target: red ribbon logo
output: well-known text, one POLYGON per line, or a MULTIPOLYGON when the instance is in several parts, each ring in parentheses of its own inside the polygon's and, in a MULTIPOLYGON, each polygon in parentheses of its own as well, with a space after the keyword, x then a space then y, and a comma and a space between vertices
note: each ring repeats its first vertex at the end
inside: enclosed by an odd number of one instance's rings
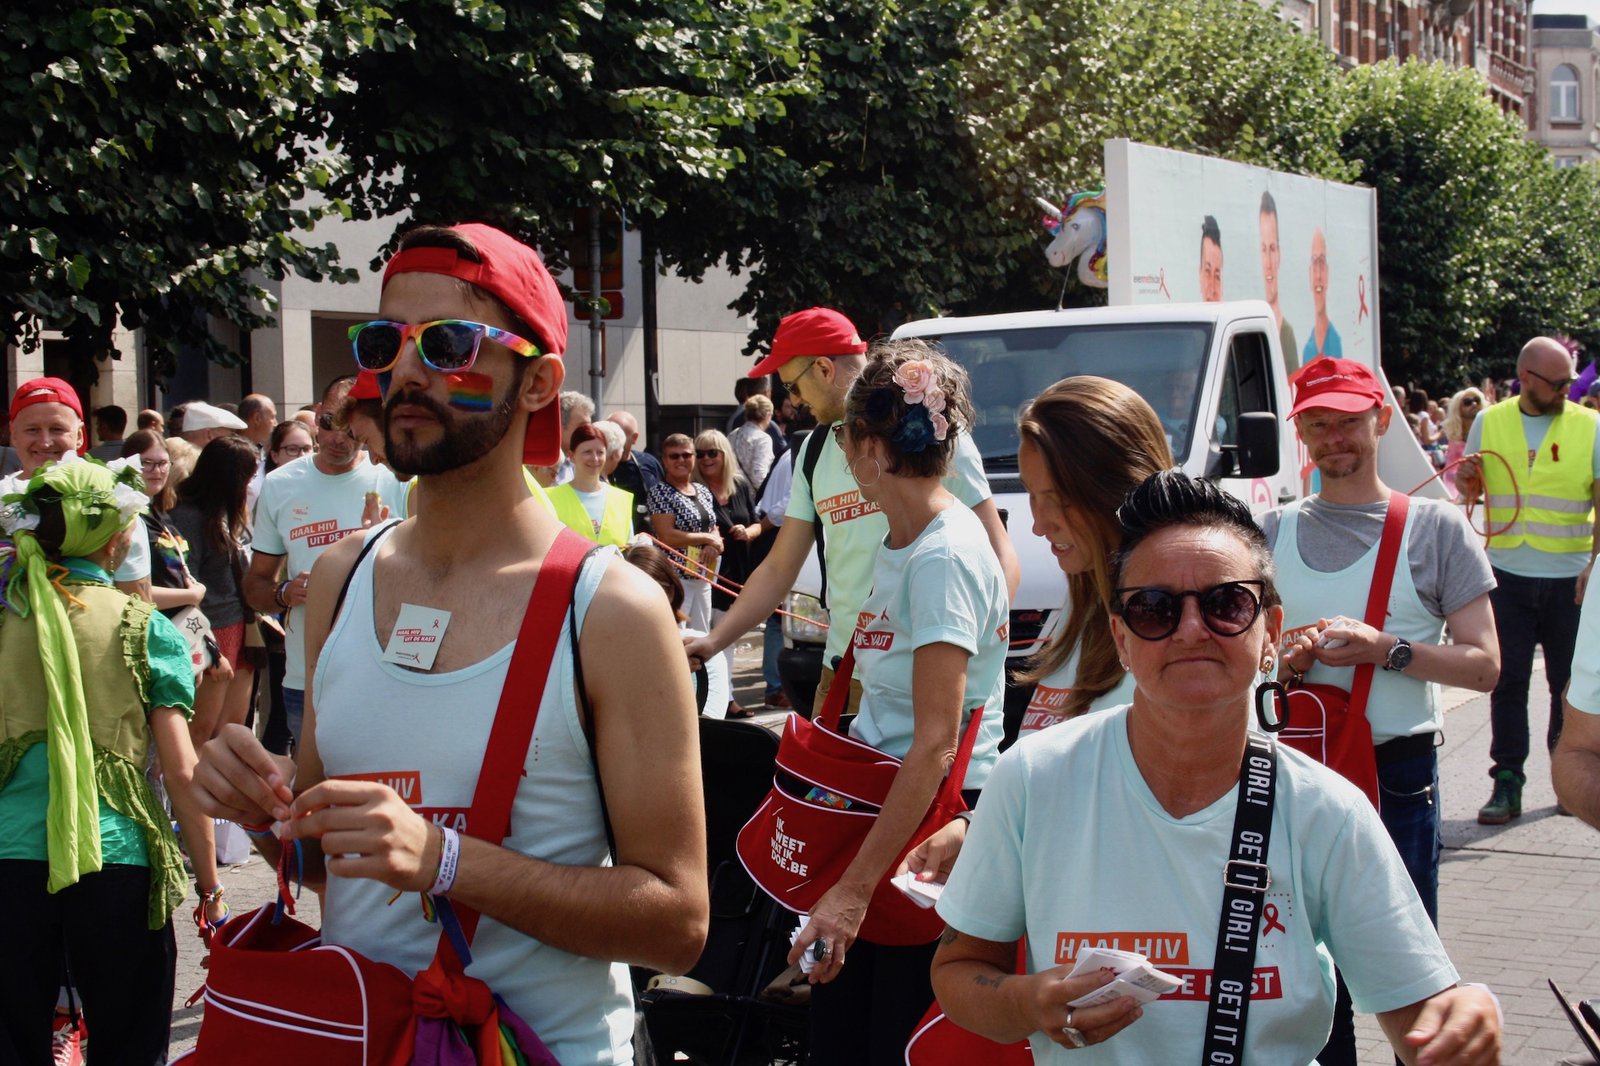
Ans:
POLYGON ((1367 306, 1365 288, 1365 275, 1358 276, 1358 297, 1359 301, 1358 318, 1358 322, 1370 313, 1367 306))
POLYGON ((1279 919, 1279 912, 1276 904, 1267 903, 1263 910, 1263 917, 1265 925, 1262 931, 1263 937, 1274 931, 1287 932, 1286 928, 1279 919))

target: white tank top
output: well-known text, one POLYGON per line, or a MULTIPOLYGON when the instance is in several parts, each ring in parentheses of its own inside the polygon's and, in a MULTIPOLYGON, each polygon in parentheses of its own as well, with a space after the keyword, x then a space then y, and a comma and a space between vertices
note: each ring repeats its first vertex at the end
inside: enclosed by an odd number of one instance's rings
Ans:
MULTIPOLYGON (((472 666, 444 674, 420 673, 383 662, 373 620, 372 551, 355 570, 343 608, 326 641, 314 677, 317 746, 327 777, 383 780, 423 816, 458 829, 464 826, 511 656, 510 643, 472 666)), ((633 1008, 627 966, 576 956, 543 944, 486 916, 478 924, 468 973, 483 980, 530 1024, 561 1063, 625 1064, 632 1061, 633 1008)), ((575 709, 573 660, 568 625, 564 621, 512 813, 507 848, 555 864, 586 866, 610 865, 593 761, 575 709)), ((324 912, 324 938, 414 974, 428 965, 436 950, 440 927, 424 920, 414 893, 386 906, 393 890, 378 881, 329 877, 324 912)), ((614 551, 602 548, 585 565, 574 595, 579 625, 614 551)))
MULTIPOLYGON (((1285 632, 1338 614, 1363 621, 1375 571, 1380 540, 1349 568, 1331 573, 1316 572, 1303 562, 1298 543, 1299 501, 1283 510, 1273 554, 1278 571, 1277 584, 1285 609, 1284 628, 1285 632)), ((1366 711, 1376 745, 1403 736, 1439 731, 1442 727, 1437 685, 1379 667, 1375 668, 1366 711)), ((1378 628, 1417 644, 1439 644, 1445 620, 1430 612, 1420 599, 1413 582, 1409 560, 1409 542, 1416 514, 1415 509, 1408 513, 1388 603, 1387 619, 1378 628)), ((1353 684, 1354 667, 1334 668, 1317 663, 1307 674, 1307 681, 1334 685, 1349 690, 1353 684)))

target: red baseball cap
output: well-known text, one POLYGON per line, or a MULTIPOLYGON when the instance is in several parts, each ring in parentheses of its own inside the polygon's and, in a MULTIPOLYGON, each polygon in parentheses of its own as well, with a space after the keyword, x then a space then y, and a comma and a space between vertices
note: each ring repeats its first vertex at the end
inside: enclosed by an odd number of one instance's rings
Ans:
POLYGON ((791 314, 782 319, 774 336, 769 354, 755 365, 747 375, 752 378, 766 376, 794 357, 832 357, 866 352, 868 346, 848 318, 837 310, 821 307, 813 308, 791 314))
MULTIPOLYGON (((385 287, 394 275, 412 272, 440 274, 465 280, 494 295, 534 331, 535 336, 524 339, 537 343, 545 356, 562 356, 568 339, 567 308, 555 281, 534 249, 502 231, 484 224, 470 223, 449 227, 476 248, 480 261, 473 261, 452 248, 418 247, 398 251, 389 261, 382 276, 385 287)), ((548 404, 531 415, 525 439, 523 462, 530 465, 556 465, 561 457, 559 404, 553 396, 548 404)))
POLYGON ((1353 413, 1362 412, 1387 402, 1388 394, 1372 370, 1360 361, 1340 358, 1320 357, 1303 366, 1291 376, 1290 383, 1294 389, 1295 402, 1287 417, 1292 419, 1307 409, 1320 408, 1353 413))
POLYGON ((83 415, 82 405, 74 388, 64 380, 54 377, 43 377, 30 380, 21 385, 15 394, 10 407, 10 417, 14 419, 22 410, 39 403, 61 403, 72 409, 82 421, 83 415))
POLYGON ((348 398, 356 400, 382 399, 382 393, 379 386, 377 373, 365 370, 360 370, 355 381, 348 394, 348 398))

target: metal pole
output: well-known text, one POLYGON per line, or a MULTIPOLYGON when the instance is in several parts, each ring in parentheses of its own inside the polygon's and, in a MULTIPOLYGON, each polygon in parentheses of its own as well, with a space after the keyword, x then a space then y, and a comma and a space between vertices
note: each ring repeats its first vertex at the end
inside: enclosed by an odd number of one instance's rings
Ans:
POLYGON ((649 450, 658 452, 661 408, 658 386, 659 348, 657 302, 657 249, 650 226, 647 222, 641 228, 641 310, 643 330, 643 366, 645 390, 645 421, 642 436, 649 450))
POLYGON ((590 332, 590 358, 588 395, 596 407, 596 417, 599 417, 601 402, 602 370, 602 350, 604 323, 601 309, 602 289, 602 250, 601 205, 596 203, 591 210, 590 231, 590 295, 592 300, 589 326, 590 332))

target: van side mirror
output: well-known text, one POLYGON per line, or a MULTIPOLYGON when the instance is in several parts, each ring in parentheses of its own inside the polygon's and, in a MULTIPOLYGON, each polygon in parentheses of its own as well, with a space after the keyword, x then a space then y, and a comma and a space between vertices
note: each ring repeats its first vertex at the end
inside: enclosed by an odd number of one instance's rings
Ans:
POLYGON ((1238 476, 1244 478, 1268 477, 1278 473, 1280 466, 1280 430, 1278 417, 1270 412, 1250 412, 1239 415, 1237 454, 1238 476))
POLYGON ((1237 415, 1236 444, 1227 445, 1211 444, 1205 475, 1208 479, 1268 477, 1277 473, 1280 466, 1278 428, 1277 418, 1269 412, 1253 412, 1237 415))

